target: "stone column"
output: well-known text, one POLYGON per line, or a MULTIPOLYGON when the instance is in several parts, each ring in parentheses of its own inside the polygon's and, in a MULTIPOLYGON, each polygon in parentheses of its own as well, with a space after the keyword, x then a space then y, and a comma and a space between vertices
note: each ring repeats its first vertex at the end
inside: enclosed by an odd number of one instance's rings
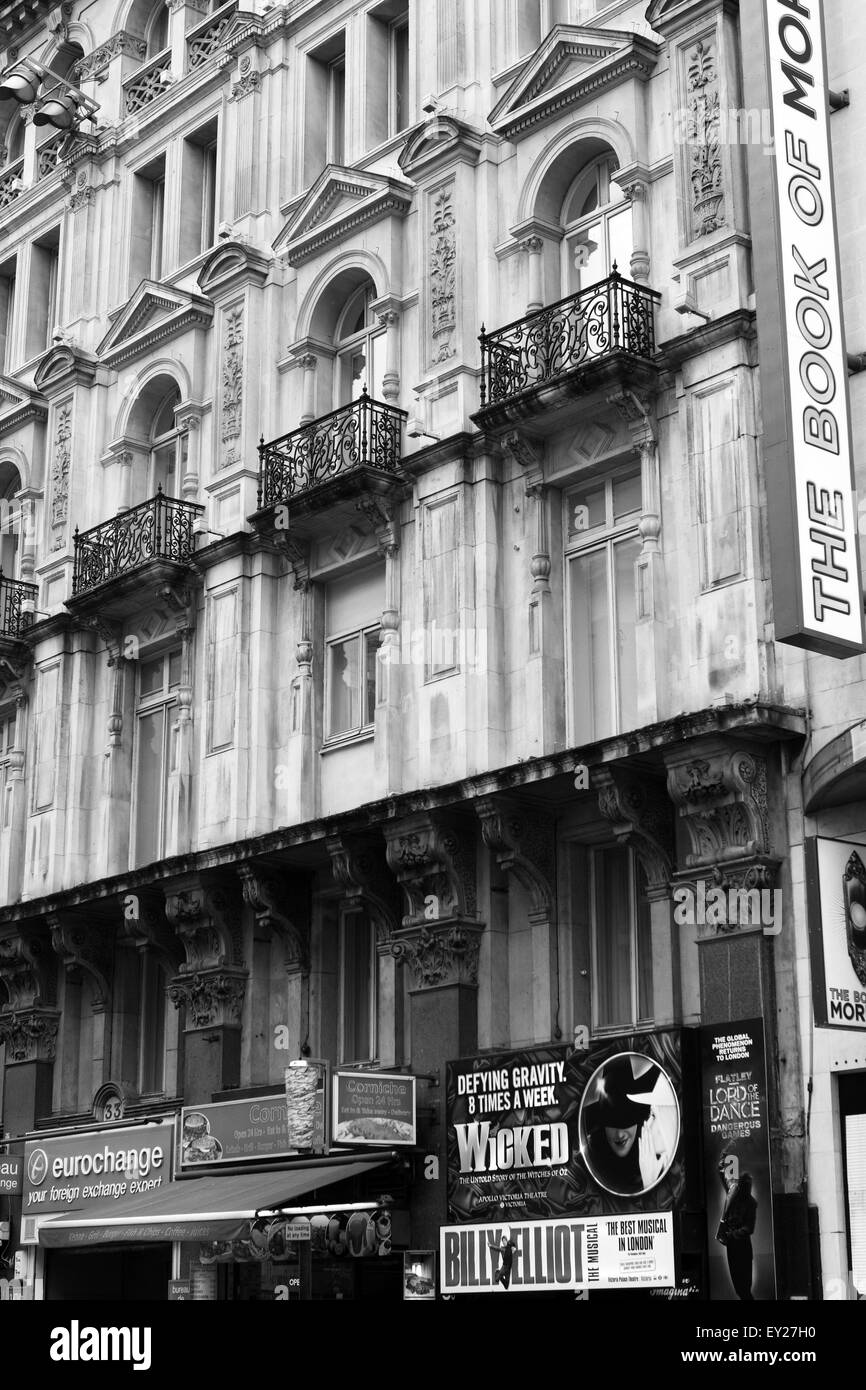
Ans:
POLYGON ((316 403, 316 373, 318 365, 318 358, 312 353, 306 352, 298 360, 303 371, 302 388, 302 409, 299 421, 300 426, 311 423, 317 418, 316 403))
POLYGON ((248 973, 243 964, 240 910, 235 885, 227 876, 189 874, 166 886, 166 915, 184 949, 186 961, 169 985, 169 997, 177 1008, 185 1008, 184 1095, 188 1103, 206 1103, 214 1093, 239 1084, 242 1017, 248 973))
POLYGON ((443 1058, 469 1055, 477 1049, 477 1005, 479 944, 483 925, 476 920, 476 832, 474 823, 423 813, 384 827, 388 863, 404 892, 407 911, 392 944, 393 954, 410 970, 410 1022, 412 1067, 415 1074, 432 1076, 433 1117, 430 1129, 420 1140, 438 1160, 438 1177, 417 1184, 411 1240, 420 1247, 435 1246, 445 1210, 447 1169, 443 1058))
POLYGON ((385 370, 383 380, 383 394, 385 401, 397 405, 399 401, 400 385, 400 316, 395 310, 391 309, 378 314, 378 322, 386 328, 385 340, 386 354, 385 370))
POLYGON ((632 216, 633 249, 630 261, 630 277, 638 283, 649 283, 651 267, 646 209, 648 186, 643 180, 633 180, 623 185, 623 191, 631 204, 632 216))
POLYGON ((698 994, 701 1021, 714 1023, 758 1017, 773 1018, 774 992, 772 937, 764 934, 760 919, 761 892, 773 892, 779 861, 772 855, 769 837, 766 758, 718 738, 708 738, 665 751, 669 792, 689 844, 682 869, 676 876, 676 886, 689 890, 696 915, 707 920, 689 920, 684 928, 691 942, 691 956, 698 973, 690 988, 698 994), (722 890, 717 901, 724 901, 724 912, 701 911, 701 904, 712 890, 722 890))
POLYGON ((36 1120, 51 1112, 54 1062, 60 1014, 56 1007, 56 963, 46 933, 35 926, 21 925, 0 939, 0 979, 5 987, 7 999, 0 1016, 0 1042, 5 1043, 4 1126, 7 1133, 21 1134, 34 1128, 36 1120))
POLYGON ((543 270, 543 255, 544 241, 540 236, 534 235, 527 238, 520 243, 523 250, 527 253, 528 263, 528 297, 526 309, 527 315, 534 313, 544 307, 543 270))

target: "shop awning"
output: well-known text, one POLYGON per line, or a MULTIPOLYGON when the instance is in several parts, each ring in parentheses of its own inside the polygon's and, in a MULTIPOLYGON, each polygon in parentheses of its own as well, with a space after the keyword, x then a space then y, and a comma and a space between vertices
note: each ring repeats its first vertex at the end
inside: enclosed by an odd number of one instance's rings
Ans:
POLYGON ((76 1211, 40 1218, 38 1236, 41 1246, 79 1248, 110 1243, 136 1241, 222 1241, 239 1239, 256 1213, 285 1207, 305 1194, 371 1171, 391 1163, 393 1154, 379 1154, 348 1163, 328 1162, 278 1171, 238 1175, 225 1174, 172 1182, 159 1192, 142 1194, 124 1201, 121 1215, 116 1202, 100 1202, 76 1211))

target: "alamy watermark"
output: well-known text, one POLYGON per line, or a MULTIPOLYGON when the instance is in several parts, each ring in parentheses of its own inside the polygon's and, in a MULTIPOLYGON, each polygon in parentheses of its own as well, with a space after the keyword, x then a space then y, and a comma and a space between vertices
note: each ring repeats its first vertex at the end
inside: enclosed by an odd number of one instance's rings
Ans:
POLYGON ((782 923, 782 894, 780 889, 720 887, 699 879, 695 886, 680 886, 674 889, 674 922, 678 925, 707 926, 715 928, 729 928, 747 926, 760 926, 766 936, 780 935, 782 923))
POLYGON ((695 107, 677 109, 673 117, 673 138, 675 144, 705 147, 743 145, 759 146, 767 154, 773 154, 775 147, 771 112, 769 108, 718 108, 709 113, 695 107))

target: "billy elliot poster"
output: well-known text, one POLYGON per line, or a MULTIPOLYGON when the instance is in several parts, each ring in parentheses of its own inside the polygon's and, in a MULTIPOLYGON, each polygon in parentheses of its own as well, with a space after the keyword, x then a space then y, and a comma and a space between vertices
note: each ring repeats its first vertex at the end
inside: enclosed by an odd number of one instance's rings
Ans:
POLYGON ((448 1063, 446 1085, 449 1219, 454 1223, 481 1223, 497 1229, 560 1217, 590 1217, 671 1211, 681 1203, 685 1186, 681 1131, 681 1054, 679 1033, 668 1032, 613 1039, 580 1051, 557 1047, 485 1055, 448 1063))
POLYGON ((774 1300, 776 1296, 767 1093, 763 1023, 759 1019, 700 1028, 704 1156, 707 1205, 710 1298, 714 1301, 774 1300))

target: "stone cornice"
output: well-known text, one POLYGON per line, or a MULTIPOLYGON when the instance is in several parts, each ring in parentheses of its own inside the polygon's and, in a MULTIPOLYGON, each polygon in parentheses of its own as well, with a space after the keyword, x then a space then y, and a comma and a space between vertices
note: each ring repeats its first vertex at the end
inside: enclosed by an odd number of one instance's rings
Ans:
POLYGON ((572 776, 579 765, 593 769, 653 754, 661 755, 663 751, 712 734, 748 741, 750 748, 758 743, 803 742, 806 733, 805 710, 755 700, 707 708, 593 744, 526 761, 446 785, 411 791, 349 810, 343 814, 275 830, 249 840, 199 851, 53 894, 0 908, 0 924, 37 919, 65 908, 90 904, 157 883, 166 884, 183 876, 209 870, 233 869, 256 858, 288 855, 295 849, 320 843, 324 852, 327 837, 336 833, 369 834, 372 829, 418 813, 434 810, 471 810, 477 798, 504 792, 518 793, 521 788, 572 776))

